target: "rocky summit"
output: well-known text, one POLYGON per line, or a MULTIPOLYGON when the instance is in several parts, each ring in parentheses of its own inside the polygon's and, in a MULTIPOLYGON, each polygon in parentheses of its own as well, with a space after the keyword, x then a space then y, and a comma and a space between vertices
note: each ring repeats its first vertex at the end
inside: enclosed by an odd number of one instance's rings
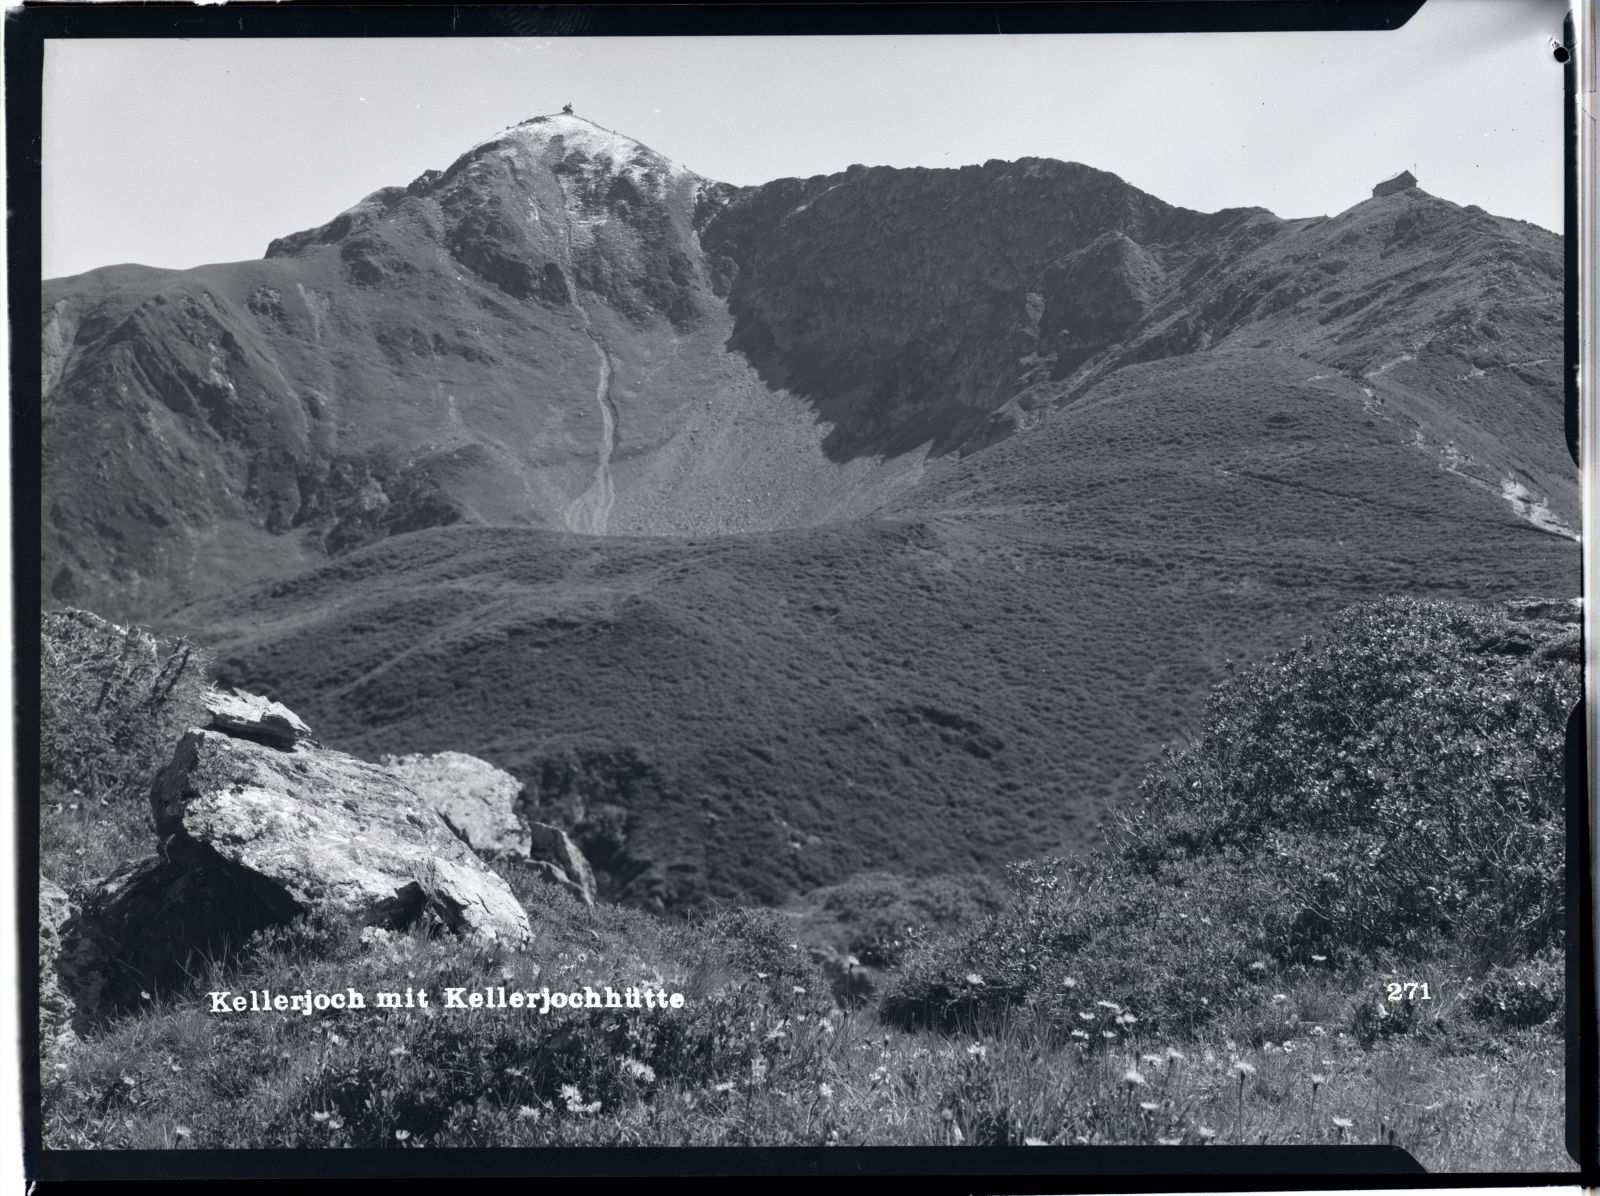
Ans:
MULTIPOLYGON (((218 650, 223 682, 279 695, 309 716, 330 744, 368 756, 464 750, 498 762, 591 865, 600 897, 669 908, 731 898, 776 902, 867 870, 990 873, 1011 857, 1090 847, 1101 812, 1131 795, 1143 765, 1192 723, 1227 664, 1291 646, 1343 605, 1384 594, 1489 599, 1577 592, 1578 483, 1562 436, 1560 238, 1408 186, 1328 216, 1286 219, 1260 208, 1190 212, 1090 166, 1034 158, 937 170, 872 167, 740 188, 709 180, 583 118, 556 114, 510 126, 442 169, 376 192, 320 227, 275 239, 262 260, 171 271, 119 265, 44 284, 44 599, 189 633, 218 650)), ((199 738, 190 748, 267 767, 266 746, 199 738)))

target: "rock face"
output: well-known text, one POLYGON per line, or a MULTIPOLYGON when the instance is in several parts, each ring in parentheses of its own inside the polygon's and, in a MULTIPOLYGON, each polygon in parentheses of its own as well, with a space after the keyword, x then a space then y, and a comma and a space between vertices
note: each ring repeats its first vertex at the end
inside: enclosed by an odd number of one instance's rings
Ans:
POLYGON ((527 862, 547 881, 563 886, 587 904, 594 904, 597 883, 591 866, 573 839, 561 827, 541 822, 525 822, 518 812, 524 805, 523 786, 514 776, 480 759, 463 753, 447 751, 431 755, 384 756, 382 764, 420 795, 428 807, 438 813, 456 834, 481 857, 506 857, 527 862))
POLYGON ((279 703, 263 697, 238 691, 226 692, 213 689, 206 694, 206 707, 211 729, 236 737, 254 740, 276 747, 291 748, 297 743, 311 738, 310 728, 291 710, 279 703))
POLYGON ((531 842, 530 853, 537 868, 549 879, 568 888, 588 904, 593 904, 596 888, 594 875, 588 862, 573 840, 562 829, 549 824, 534 822, 529 824, 531 842))
POLYGON ((507 856, 527 858, 529 851, 529 833, 515 813, 523 788, 514 776, 479 758, 459 752, 448 751, 429 755, 384 756, 382 764, 419 795, 428 807, 438 813, 473 851, 484 857, 507 856))

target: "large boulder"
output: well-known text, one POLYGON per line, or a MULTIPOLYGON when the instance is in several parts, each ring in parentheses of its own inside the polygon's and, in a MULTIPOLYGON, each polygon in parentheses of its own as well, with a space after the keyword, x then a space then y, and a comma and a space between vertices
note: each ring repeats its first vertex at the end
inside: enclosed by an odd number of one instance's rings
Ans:
POLYGON ((528 857, 530 836, 516 812, 523 788, 514 776, 479 758, 459 752, 447 751, 429 755, 386 756, 381 763, 420 795, 426 805, 440 815, 463 841, 482 857, 528 857))
POLYGON ((481 759, 463 753, 448 751, 429 755, 386 756, 381 763, 420 795, 428 807, 438 813, 468 846, 485 858, 509 858, 525 862, 543 878, 566 888, 586 904, 593 904, 597 892, 593 870, 579 847, 565 831, 552 824, 524 821, 521 813, 526 807, 523 785, 512 775, 481 759))
POLYGON ((593 904, 596 891, 595 878, 591 867, 579 848, 567 833, 554 825, 530 821, 528 825, 530 842, 529 855, 536 869, 547 879, 568 888, 587 904, 593 904))
POLYGON ((324 913, 387 926, 405 926, 424 916, 435 917, 452 930, 474 938, 521 942, 532 937, 527 915, 506 885, 390 769, 302 742, 286 750, 206 729, 187 733, 152 790, 153 816, 166 858, 184 868, 242 873, 262 904, 281 914, 324 913))

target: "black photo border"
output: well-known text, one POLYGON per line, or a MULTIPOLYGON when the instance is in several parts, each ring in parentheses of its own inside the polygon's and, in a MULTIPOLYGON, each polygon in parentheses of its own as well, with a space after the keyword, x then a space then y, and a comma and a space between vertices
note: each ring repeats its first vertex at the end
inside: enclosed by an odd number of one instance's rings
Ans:
MULTIPOLYGON (((4 30, 10 328, 10 400, 16 764, 14 808, 19 998, 25 1175, 34 1180, 237 1178, 444 1179, 538 1178, 853 1179, 859 1183, 911 1176, 922 1190, 1033 1192, 1240 1190, 1599 1182, 1593 887, 1585 706, 1573 711, 1567 735, 1568 845, 1567 1145, 1580 1171, 1429 1176, 1406 1152, 1394 1147, 880 1147, 812 1148, 690 1147, 391 1150, 47 1151, 43 1149, 38 1020, 38 771, 41 465, 39 321, 43 46, 49 39, 649 36, 705 36, 1332 31, 1398 29, 1423 6, 1419 0, 1078 0, 1052 3, 547 5, 29 4, 6 11, 4 30)), ((1569 14, 1564 45, 1565 102, 1565 271, 1566 439, 1575 464, 1579 459, 1579 262, 1575 31, 1569 14)))

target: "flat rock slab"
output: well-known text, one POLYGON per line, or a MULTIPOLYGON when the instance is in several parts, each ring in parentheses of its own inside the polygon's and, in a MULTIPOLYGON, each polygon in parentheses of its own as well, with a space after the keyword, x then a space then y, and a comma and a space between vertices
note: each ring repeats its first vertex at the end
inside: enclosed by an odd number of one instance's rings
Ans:
POLYGON ((507 856, 527 858, 530 838, 516 812, 523 786, 514 776, 483 760, 464 753, 447 751, 429 755, 385 756, 382 764, 418 793, 429 808, 437 812, 474 851, 483 856, 507 856))
POLYGON ((225 691, 213 689, 206 693, 205 702, 210 728, 230 735, 250 738, 273 745, 288 748, 299 742, 312 740, 311 730, 299 716, 280 703, 264 697, 240 691, 225 691))
POLYGON ((522 943, 532 937, 527 915, 502 878, 490 871, 411 788, 385 767, 304 743, 283 749, 211 730, 188 732, 151 791, 155 825, 169 859, 193 867, 231 867, 245 870, 259 889, 263 884, 296 911, 352 916, 371 925, 404 926, 431 912, 457 933, 476 938, 522 943))

